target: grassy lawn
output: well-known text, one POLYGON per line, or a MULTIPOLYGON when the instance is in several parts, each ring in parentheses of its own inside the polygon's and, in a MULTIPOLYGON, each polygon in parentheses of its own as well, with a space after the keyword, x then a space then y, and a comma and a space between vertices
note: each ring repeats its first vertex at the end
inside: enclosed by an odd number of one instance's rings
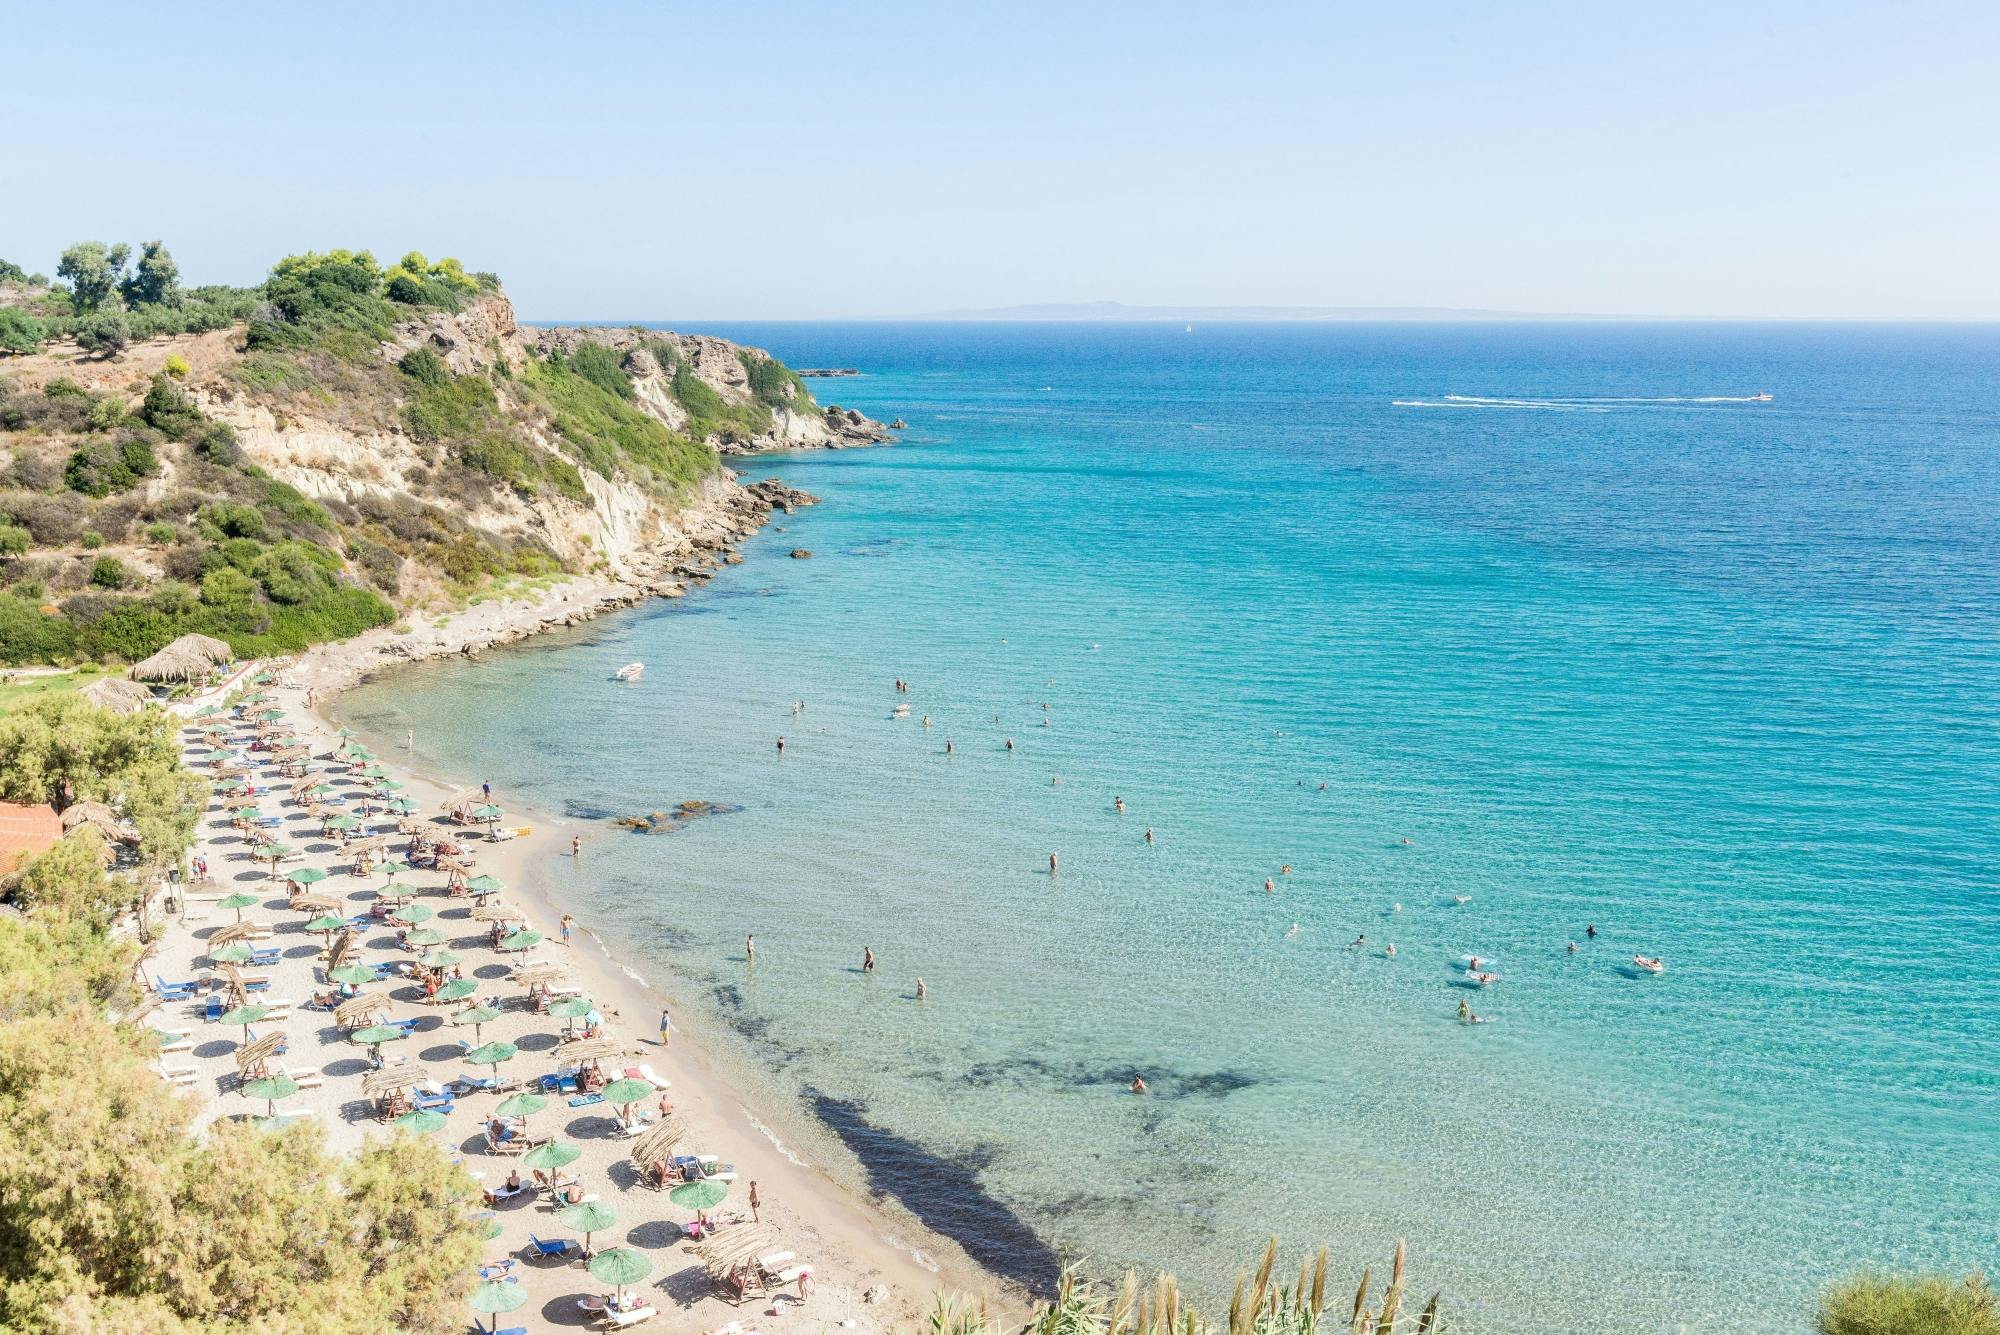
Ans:
POLYGON ((72 691, 115 670, 96 665, 88 665, 74 670, 46 672, 34 669, 0 670, 0 716, 36 697, 45 693, 72 691))

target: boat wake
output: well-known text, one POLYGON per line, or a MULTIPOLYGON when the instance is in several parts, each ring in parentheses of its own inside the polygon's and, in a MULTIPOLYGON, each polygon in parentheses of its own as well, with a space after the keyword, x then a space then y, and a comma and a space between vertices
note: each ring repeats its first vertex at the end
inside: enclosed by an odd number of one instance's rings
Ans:
POLYGON ((1574 396, 1502 397, 1447 394, 1438 399, 1393 400, 1391 406, 1437 408, 1488 408, 1578 412, 1608 412, 1631 407, 1764 403, 1772 401, 1772 394, 1761 393, 1752 395, 1660 396, 1574 396))

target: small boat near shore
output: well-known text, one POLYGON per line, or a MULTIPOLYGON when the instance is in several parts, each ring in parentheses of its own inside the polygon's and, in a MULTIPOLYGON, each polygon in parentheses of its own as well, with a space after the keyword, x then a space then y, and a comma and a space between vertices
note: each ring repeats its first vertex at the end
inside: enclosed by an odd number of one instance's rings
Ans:
POLYGON ((627 682, 634 681, 640 678, 645 670, 643 663, 635 661, 627 664, 615 671, 613 675, 614 679, 627 682))

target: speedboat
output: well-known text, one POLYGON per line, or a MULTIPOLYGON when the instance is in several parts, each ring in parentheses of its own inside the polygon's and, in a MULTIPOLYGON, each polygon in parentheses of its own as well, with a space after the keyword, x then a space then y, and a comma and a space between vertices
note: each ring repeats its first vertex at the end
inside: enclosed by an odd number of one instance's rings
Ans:
POLYGON ((644 663, 634 661, 618 669, 613 675, 616 680, 630 682, 638 679, 644 672, 644 663))
POLYGON ((1773 397, 1769 392, 1760 392, 1751 396, 1752 401, 1767 402, 1772 401, 1773 397))

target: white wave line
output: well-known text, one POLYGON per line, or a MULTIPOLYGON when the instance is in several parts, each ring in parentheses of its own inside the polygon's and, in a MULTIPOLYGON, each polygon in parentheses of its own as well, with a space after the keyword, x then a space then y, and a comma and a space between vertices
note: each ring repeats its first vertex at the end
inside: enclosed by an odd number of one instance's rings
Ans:
POLYGON ((1578 402, 1491 400, 1474 400, 1448 395, 1445 401, 1425 400, 1392 400, 1392 406, 1411 407, 1465 409, 1499 409, 1602 413, 1614 411, 1610 406, 1578 402))
POLYGON ((804 1167, 806 1163, 785 1146, 773 1130, 761 1121, 757 1117, 748 1107, 739 1105, 740 1109, 751 1127, 766 1138, 779 1155, 795 1166, 804 1167))

